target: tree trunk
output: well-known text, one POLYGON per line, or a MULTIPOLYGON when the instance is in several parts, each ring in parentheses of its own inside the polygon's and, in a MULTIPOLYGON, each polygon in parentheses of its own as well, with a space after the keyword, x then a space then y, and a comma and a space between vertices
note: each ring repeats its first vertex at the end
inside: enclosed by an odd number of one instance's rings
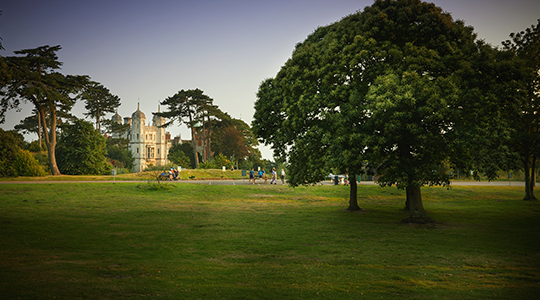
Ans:
POLYGON ((38 123, 38 135, 40 151, 41 151, 43 147, 42 146, 42 136, 41 119, 39 111, 37 115, 38 123))
MULTIPOLYGON (((523 158, 525 178, 525 196, 522 200, 536 200, 535 196, 534 195, 534 185, 533 180, 534 176, 531 173, 531 167, 529 159, 529 157, 524 157, 526 158, 523 158)), ((534 173, 534 168, 533 171, 534 173)))
POLYGON ((197 147, 195 139, 195 130, 192 124, 191 128, 192 142, 193 152, 194 150, 195 168, 197 169, 199 165, 199 160, 198 156, 197 147))
POLYGON ((432 223, 435 221, 428 217, 423 207, 421 195, 421 187, 414 185, 409 185, 406 189, 407 197, 409 201, 409 210, 410 214, 409 218, 403 220, 403 222, 408 223, 419 223, 421 224, 432 223))
POLYGON ((191 131, 191 136, 192 146, 194 154, 195 169, 197 169, 199 165, 199 159, 198 159, 196 143, 195 138, 195 131, 192 116, 190 112, 189 114, 189 124, 191 131))
POLYGON ((45 112, 42 108, 38 110, 41 118, 41 123, 43 127, 43 131, 45 135, 45 141, 47 148, 49 160, 49 164, 51 171, 51 175, 62 175, 58 168, 56 161, 55 153, 56 141, 56 117, 55 110, 51 109, 50 119, 51 123, 50 133, 47 129, 47 123, 45 117, 45 112))
POLYGON ((406 193, 406 199, 405 206, 405 210, 410 210, 410 198, 409 193, 406 193))
POLYGON ((349 181, 350 187, 350 192, 349 207, 346 209, 349 211, 356 211, 360 210, 360 207, 358 206, 357 195, 358 194, 357 189, 357 184, 356 179, 354 174, 350 176, 354 179, 349 181))
POLYGON ((532 160, 531 174, 532 186, 532 192, 534 198, 534 187, 536 187, 537 172, 536 165, 537 160, 535 155, 533 155, 532 160))

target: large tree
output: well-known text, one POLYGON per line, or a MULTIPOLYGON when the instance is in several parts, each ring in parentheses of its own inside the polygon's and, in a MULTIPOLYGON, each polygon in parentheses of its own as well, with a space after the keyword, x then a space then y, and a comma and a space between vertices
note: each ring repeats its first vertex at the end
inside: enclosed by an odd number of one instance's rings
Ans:
POLYGON ((169 126, 177 121, 181 124, 186 124, 191 131, 191 139, 195 160, 195 168, 198 168, 198 158, 195 137, 196 126, 204 125, 204 121, 207 116, 205 113, 212 104, 213 100, 199 89, 193 90, 181 90, 174 95, 167 98, 159 104, 167 106, 168 111, 153 113, 158 116, 167 118, 169 121, 162 125, 165 127, 169 126))
POLYGON ((87 85, 81 95, 81 97, 85 102, 85 108, 87 111, 84 115, 91 118, 95 119, 96 128, 101 132, 101 120, 105 115, 107 113, 114 113, 120 105, 120 98, 117 96, 110 93, 109 89, 98 83, 94 82, 87 85))
POLYGON ((7 110, 17 108, 23 102, 31 102, 39 115, 48 152, 50 169, 53 175, 61 174, 57 166, 55 152, 57 141, 57 124, 59 112, 69 112, 75 103, 79 93, 89 80, 87 76, 64 75, 58 72, 62 64, 55 53, 60 50, 60 46, 51 47, 47 45, 33 49, 20 50, 13 53, 23 56, 3 57, 1 68, 2 78, 1 82, 0 122, 4 122, 7 110))
POLYGON ((514 63, 515 73, 519 75, 508 89, 514 104, 510 106, 505 111, 507 114, 507 121, 506 125, 513 129, 512 138, 510 142, 510 146, 520 157, 525 175, 525 195, 524 200, 535 200, 534 190, 536 179, 536 168, 537 160, 540 155, 540 36, 540 18, 536 24, 519 33, 513 33, 510 35, 511 39, 504 42, 504 48, 514 55, 514 63))
POLYGON ((238 165, 238 161, 243 161, 256 153, 256 147, 258 143, 249 125, 242 120, 226 117, 219 122, 212 128, 211 141, 211 148, 215 155, 220 153, 223 154, 232 161, 238 165))
POLYGON ((106 139, 94 128, 92 124, 84 120, 77 120, 70 124, 66 124, 62 125, 62 131, 57 148, 58 166, 63 173, 73 175, 81 175, 85 174, 94 175, 100 175, 107 174, 110 168, 106 161, 106 139))
MULTIPOLYGON (((255 134, 268 145, 272 145, 276 157, 289 159, 288 183, 294 186, 323 180, 331 170, 349 174, 351 181, 349 210, 358 210, 356 175, 371 169, 378 171, 380 185, 395 185, 406 190, 410 211, 409 222, 431 222, 423 207, 420 187, 426 184, 449 184, 448 174, 432 172, 453 157, 466 143, 457 142, 466 138, 455 133, 471 123, 454 121, 463 107, 462 100, 463 69, 474 68, 480 45, 475 41, 473 30, 432 4, 414 0, 377 0, 374 4, 331 25, 319 28, 297 45, 291 57, 276 76, 263 82, 258 90, 253 127, 255 134)), ((479 100, 471 97, 466 100, 473 102, 479 100)), ((469 136, 475 130, 467 129, 469 136)))

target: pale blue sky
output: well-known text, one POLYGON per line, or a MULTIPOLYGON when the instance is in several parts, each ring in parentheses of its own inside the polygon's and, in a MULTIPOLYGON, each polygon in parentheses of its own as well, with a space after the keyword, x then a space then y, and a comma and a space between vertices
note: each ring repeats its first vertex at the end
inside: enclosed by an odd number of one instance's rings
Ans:
MULTIPOLYGON (((122 104, 118 111, 123 117, 130 116, 137 108, 138 101, 149 122, 160 101, 182 89, 202 89, 222 110, 251 124, 258 86, 265 78, 274 77, 291 54, 296 43, 303 41, 316 27, 327 25, 372 4, 372 0, 301 0, 269 1, 251 0, 193 1, 91 0, 4 0, 0 5, 0 34, 5 51, 0 52, 1 56, 12 56, 14 50, 34 48, 44 45, 61 45, 63 49, 58 54, 63 64, 63 74, 87 75, 104 85, 121 98, 122 104)), ((474 28, 479 38, 497 46, 511 33, 523 30, 536 22, 540 15, 540 1, 526 0, 437 0, 432 2, 474 28)), ((30 114, 31 106, 25 105, 20 113, 8 112, 6 123, 0 125, 6 131, 30 114)), ((188 130, 175 125, 167 129, 174 136, 180 133, 185 140, 190 138, 188 130)), ((74 112, 81 118, 85 106, 81 103, 76 106, 74 112)), ((271 150, 261 147, 264 158, 272 159, 271 150)))

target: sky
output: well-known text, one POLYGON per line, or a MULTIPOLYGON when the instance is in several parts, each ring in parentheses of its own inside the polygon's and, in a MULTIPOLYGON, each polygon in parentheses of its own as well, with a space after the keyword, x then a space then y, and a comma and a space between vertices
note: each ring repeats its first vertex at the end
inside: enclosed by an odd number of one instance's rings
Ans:
MULTIPOLYGON (((45 45, 61 45, 62 49, 57 53, 63 65, 61 72, 66 75, 88 75, 122 99, 118 112, 122 117, 130 117, 139 104, 149 123, 153 112, 157 112, 159 103, 180 90, 200 89, 213 100, 218 107, 232 116, 251 124, 258 87, 263 80, 274 77, 291 55, 296 44, 303 41, 318 27, 328 25, 373 4, 373 0, 195 0, 191 1, 177 0, 91 0, 3 0, 0 4, 0 35, 4 49, 0 56, 14 56, 13 51, 36 48, 45 45)), ((474 29, 479 38, 495 46, 508 39, 510 33, 521 31, 536 23, 540 16, 540 0, 436 0, 430 1, 474 29)), ((0 125, 5 130, 10 130, 23 119, 31 114, 32 106, 27 103, 18 111, 8 111, 5 123, 0 125)), ((183 139, 191 139, 186 126, 175 124, 167 128, 173 137, 180 134, 183 139)), ((82 119, 85 105, 81 102, 74 107, 73 113, 82 119)), ((260 146, 264 158, 273 160, 271 148, 260 146)), ((35 140, 37 136, 25 136, 28 141, 35 140)))

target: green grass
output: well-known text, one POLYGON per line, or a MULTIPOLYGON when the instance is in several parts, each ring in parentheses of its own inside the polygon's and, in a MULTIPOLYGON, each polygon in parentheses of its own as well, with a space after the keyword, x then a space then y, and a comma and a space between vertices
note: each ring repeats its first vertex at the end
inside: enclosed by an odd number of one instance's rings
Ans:
POLYGON ((0 299, 315 299, 537 299, 540 295, 540 203, 521 201, 523 190, 517 187, 481 187, 423 188, 423 198, 428 214, 439 223, 427 226, 400 224, 407 214, 404 210, 404 193, 394 188, 359 186, 359 203, 363 211, 346 212, 348 189, 342 186, 324 186, 292 188, 281 186, 217 186, 174 183, 158 190, 145 183, 43 183, 39 184, 0 184, 0 299))

